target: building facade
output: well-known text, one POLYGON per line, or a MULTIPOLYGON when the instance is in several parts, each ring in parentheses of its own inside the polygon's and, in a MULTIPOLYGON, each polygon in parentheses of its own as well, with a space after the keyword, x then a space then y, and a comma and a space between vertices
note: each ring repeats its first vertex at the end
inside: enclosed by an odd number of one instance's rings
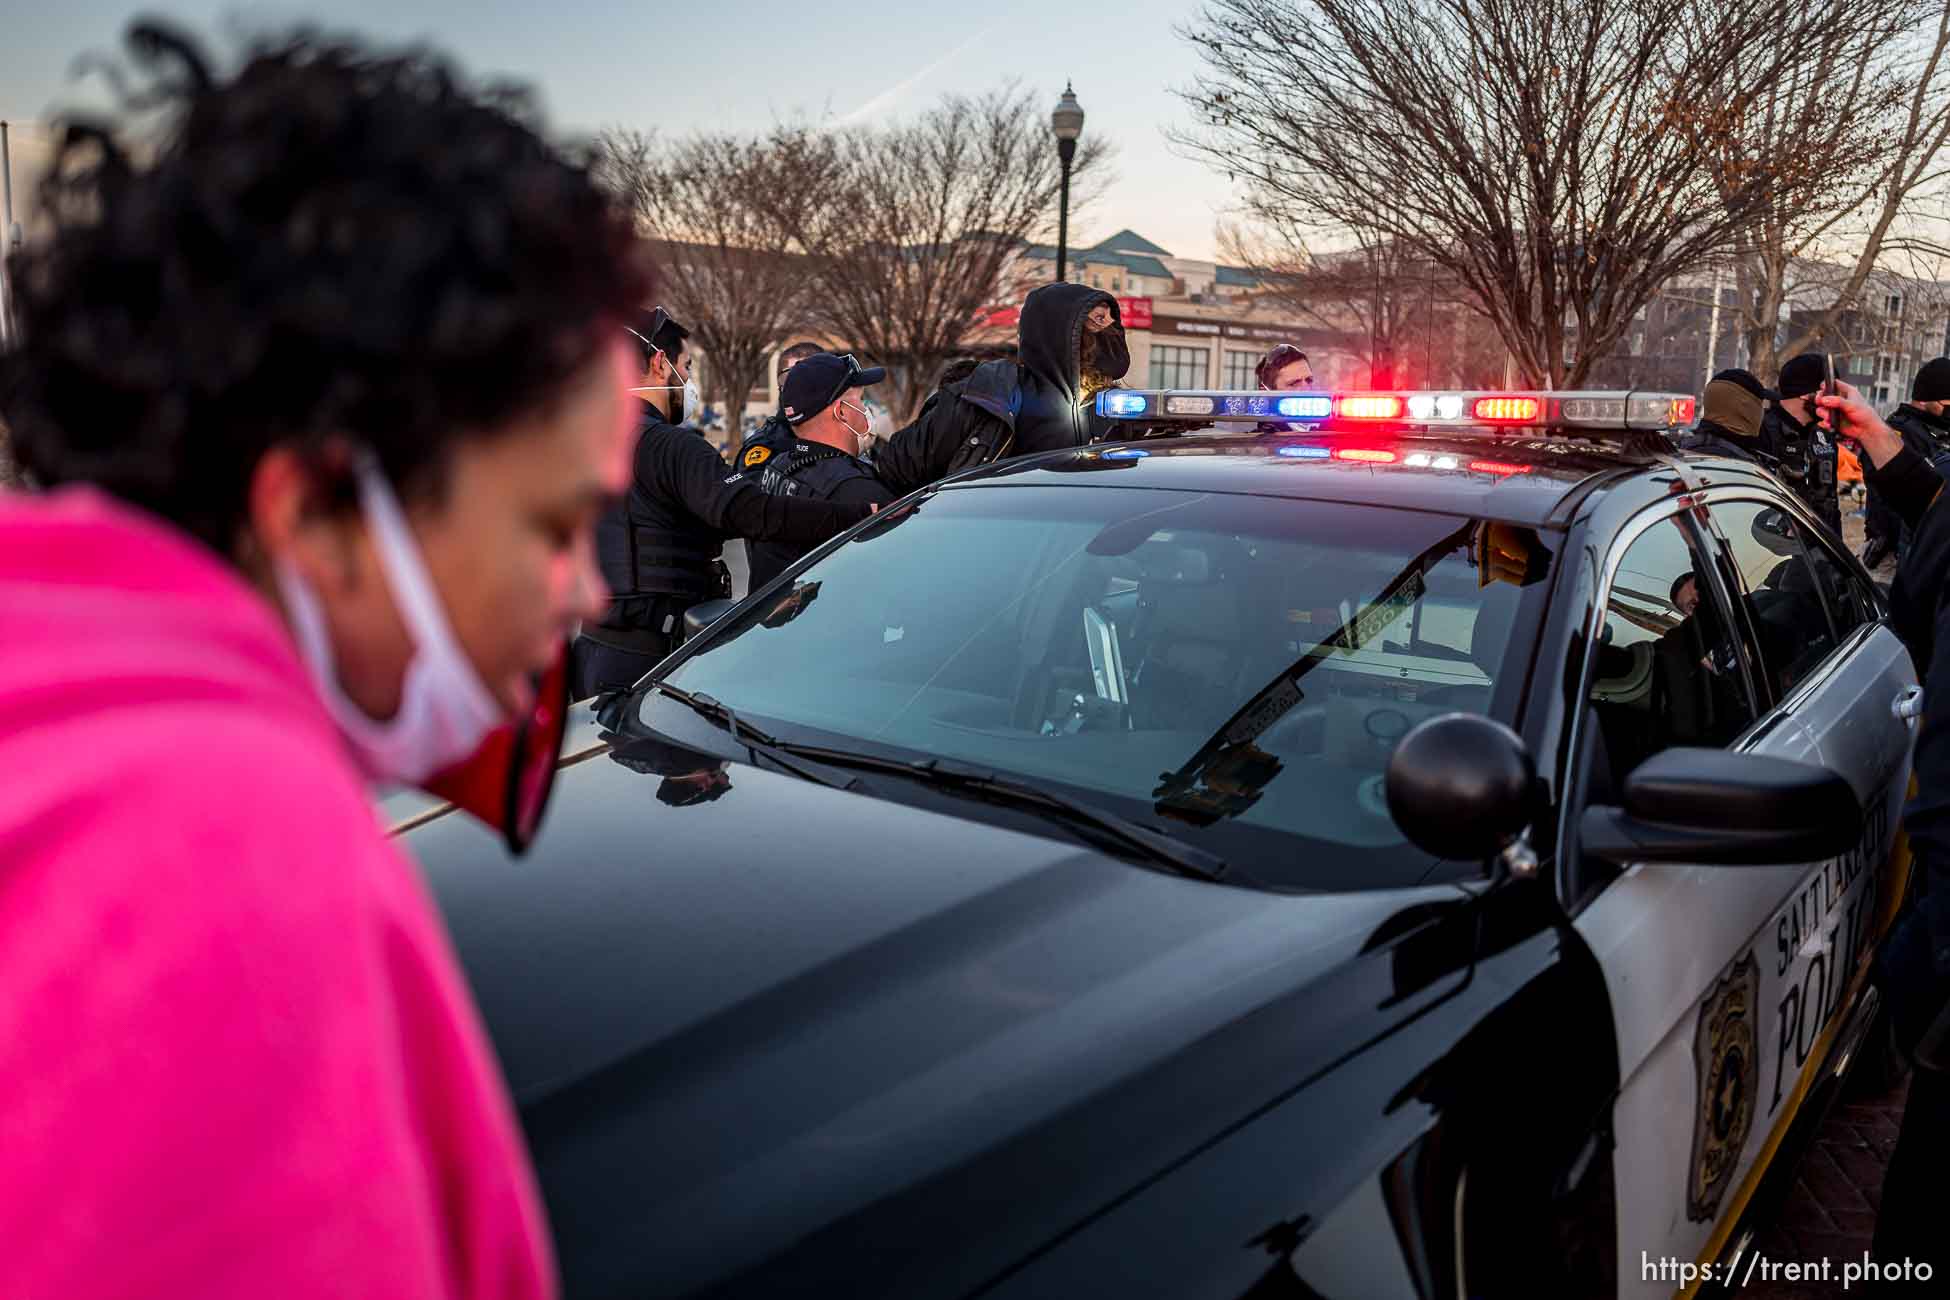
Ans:
MULTIPOLYGON (((1273 346, 1289 342, 1307 352, 1320 384, 1348 386, 1363 368, 1348 339, 1333 331, 1298 322, 1261 300, 1259 279, 1248 269, 1203 260, 1178 257, 1133 231, 1123 230, 1094 246, 1068 251, 1066 278, 1117 296, 1131 352, 1131 365, 1123 382, 1129 387, 1255 389, 1257 363, 1273 346)), ((1025 288, 1055 280, 1056 249, 1049 245, 1025 245, 1013 260, 1002 282, 1025 288)), ((996 309, 985 321, 980 341, 992 349, 1012 343, 1021 295, 1015 305, 996 309)))

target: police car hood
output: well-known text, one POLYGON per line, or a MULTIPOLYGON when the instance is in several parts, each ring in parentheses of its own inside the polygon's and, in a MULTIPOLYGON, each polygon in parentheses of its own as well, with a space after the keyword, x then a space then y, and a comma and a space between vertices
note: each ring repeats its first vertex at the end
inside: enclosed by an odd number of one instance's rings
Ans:
MULTIPOLYGON (((878 1213, 896 1193, 907 1260, 918 1270, 981 1270, 1080 1219, 1270 1098, 1258 1081, 1197 1067, 1199 1083, 1236 1091, 1220 1106, 1187 1099, 1190 1047, 1333 971, 1407 909, 1459 897, 1452 887, 1291 897, 1169 876, 1077 845, 715 760, 688 765, 724 778, 706 797, 661 748, 630 766, 604 754, 563 770, 542 838, 526 859, 508 859, 492 836, 464 817, 440 817, 404 837, 430 878, 524 1116, 574 1289, 680 1294, 878 1213), (990 1205, 978 1247, 947 1207, 990 1205)), ((1281 1043, 1305 1057, 1312 1024, 1344 1024, 1355 1009, 1326 998, 1321 1015, 1296 1014, 1281 1043)), ((892 1294, 934 1290, 917 1276, 888 1274, 892 1294)), ((1310 1074, 1281 1071, 1282 1089, 1310 1074)))

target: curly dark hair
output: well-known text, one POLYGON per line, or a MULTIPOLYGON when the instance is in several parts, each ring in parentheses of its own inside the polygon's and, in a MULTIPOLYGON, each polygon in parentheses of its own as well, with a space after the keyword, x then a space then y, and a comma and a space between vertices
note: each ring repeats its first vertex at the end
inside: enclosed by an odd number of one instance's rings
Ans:
POLYGON ((446 61, 423 50, 377 53, 304 30, 251 44, 234 76, 220 81, 193 40, 152 22, 137 21, 125 37, 131 59, 150 84, 123 96, 127 113, 165 112, 166 137, 142 164, 117 142, 118 126, 71 120, 40 190, 54 230, 14 260, 20 345, 0 363, 0 405, 21 464, 43 486, 85 482, 158 514, 230 555, 245 521, 247 486, 263 454, 283 444, 316 454, 338 440, 370 447, 401 493, 424 500, 441 492, 453 447, 547 406, 653 291, 651 272, 627 215, 593 179, 587 163, 544 142, 527 92, 509 87, 476 93, 446 61))

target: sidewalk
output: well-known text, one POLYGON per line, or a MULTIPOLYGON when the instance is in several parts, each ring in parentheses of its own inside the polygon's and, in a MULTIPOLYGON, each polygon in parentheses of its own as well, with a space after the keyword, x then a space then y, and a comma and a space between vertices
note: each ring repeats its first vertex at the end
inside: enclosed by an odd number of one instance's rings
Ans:
MULTIPOLYGON (((1777 1262, 1813 1262, 1827 1257, 1839 1266, 1844 1260, 1859 1259, 1870 1247, 1885 1165, 1897 1139, 1907 1083, 1882 1097, 1837 1103, 1801 1164, 1792 1192, 1777 1222, 1758 1239, 1755 1248, 1765 1260, 1777 1262)), ((1839 1284, 1758 1283, 1738 1293, 1745 1300, 1815 1300, 1840 1294, 1839 1284)))

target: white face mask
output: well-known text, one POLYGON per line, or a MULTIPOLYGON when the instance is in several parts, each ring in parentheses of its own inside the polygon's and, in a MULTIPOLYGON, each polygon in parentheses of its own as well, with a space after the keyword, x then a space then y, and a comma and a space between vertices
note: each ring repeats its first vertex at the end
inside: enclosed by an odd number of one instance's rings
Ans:
POLYGON ((453 635, 445 611, 396 496, 375 464, 364 459, 356 469, 360 503, 393 599, 414 644, 395 717, 376 722, 343 692, 322 605, 309 583, 288 560, 278 560, 275 575, 300 654, 332 719, 369 779, 417 784, 471 756, 506 716, 453 635))
POLYGON ((860 447, 865 445, 871 435, 871 416, 864 406, 857 406, 849 402, 842 401, 837 404, 836 417, 841 426, 854 436, 855 444, 855 454, 857 455, 860 447), (858 430, 854 429, 843 413, 857 410, 861 418, 861 426, 858 430))

